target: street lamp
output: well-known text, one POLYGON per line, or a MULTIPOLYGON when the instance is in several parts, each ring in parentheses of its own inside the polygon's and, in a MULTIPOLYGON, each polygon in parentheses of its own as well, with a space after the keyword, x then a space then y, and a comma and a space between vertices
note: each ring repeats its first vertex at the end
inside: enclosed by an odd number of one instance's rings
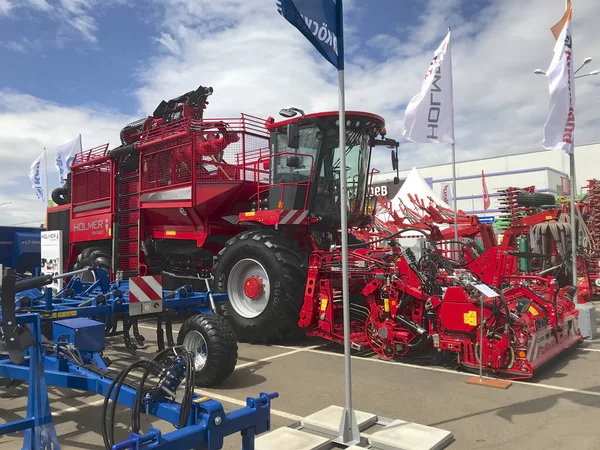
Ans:
MULTIPOLYGON (((583 67, 593 61, 591 57, 586 57, 580 67, 574 72, 575 76, 583 67)), ((600 74, 600 70, 596 70, 589 72, 589 73, 573 77, 576 79, 588 76, 591 76, 600 74)), ((541 75, 546 75, 546 72, 540 69, 535 69, 533 73, 541 75)))

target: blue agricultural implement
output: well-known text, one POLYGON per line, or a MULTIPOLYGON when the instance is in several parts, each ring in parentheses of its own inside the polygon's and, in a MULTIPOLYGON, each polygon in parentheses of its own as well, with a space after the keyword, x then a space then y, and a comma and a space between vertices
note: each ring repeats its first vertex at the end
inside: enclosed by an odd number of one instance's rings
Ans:
POLYGON ((254 436, 268 430, 270 426, 270 400, 279 395, 261 393, 259 398, 248 398, 246 407, 226 414, 220 403, 195 393, 195 386, 218 383, 230 375, 237 360, 237 342, 227 322, 212 312, 216 302, 224 301, 223 295, 195 291, 192 283, 183 284, 181 288, 161 291, 161 301, 131 302, 138 292, 128 286, 136 280, 109 282, 105 271, 87 268, 61 276, 71 278, 63 290, 53 295, 51 289, 41 289, 57 277, 47 276, 18 280, 9 272, 2 278, 0 306, 2 337, 0 352, 0 377, 9 382, 5 386, 24 381, 29 382, 27 416, 23 419, 0 425, 0 435, 25 430, 23 449, 60 449, 53 423, 46 386, 66 387, 95 393, 105 397, 102 407, 101 431, 106 449, 139 449, 222 448, 225 437, 238 432, 242 434, 243 450, 254 448, 254 436), (104 356, 106 332, 117 316, 124 317, 136 309, 143 310, 148 306, 157 320, 169 311, 196 309, 201 313, 188 318, 182 327, 177 344, 161 348, 153 358, 138 359, 117 373, 108 369, 108 359, 104 356), (131 437, 120 443, 115 441, 115 412, 117 402, 131 408, 131 437), (141 432, 141 413, 152 415, 176 426, 177 430, 165 434, 154 428, 141 432), (79 274, 93 272, 95 282, 82 282, 79 274), (141 371, 142 377, 134 380, 128 378, 133 371, 141 371), (177 393, 181 388, 183 395, 177 393))
POLYGON ((41 229, 30 227, 20 227, 0 226, 0 264, 6 268, 8 267, 20 273, 29 272, 33 273, 40 266, 41 250, 41 229))

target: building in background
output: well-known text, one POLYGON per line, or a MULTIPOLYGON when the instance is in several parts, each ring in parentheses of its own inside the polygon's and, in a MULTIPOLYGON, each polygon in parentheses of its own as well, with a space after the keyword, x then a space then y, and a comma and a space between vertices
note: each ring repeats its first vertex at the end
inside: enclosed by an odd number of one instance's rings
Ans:
MULTIPOLYGON (((522 187, 535 186, 536 191, 549 193, 558 196, 569 195, 570 180, 568 155, 560 149, 510 155, 460 162, 456 163, 457 193, 451 193, 449 204, 456 198, 459 209, 468 214, 476 214, 481 217, 486 216, 492 221, 500 211, 500 205, 497 200, 499 196, 498 191, 510 187, 522 187), (484 211, 482 180, 482 171, 484 171, 487 188, 492 204, 484 211)), ((600 180, 600 142, 575 147, 577 193, 584 193, 589 180, 596 178, 600 180)), ((418 168, 419 172, 436 193, 446 199, 442 191, 448 185, 452 186, 452 164, 444 164, 433 166, 418 168)), ((398 191, 413 167, 409 167, 399 173, 400 185, 395 185, 393 189, 389 189, 393 184, 395 172, 384 172, 373 175, 373 190, 380 186, 387 186, 389 190, 398 191)))

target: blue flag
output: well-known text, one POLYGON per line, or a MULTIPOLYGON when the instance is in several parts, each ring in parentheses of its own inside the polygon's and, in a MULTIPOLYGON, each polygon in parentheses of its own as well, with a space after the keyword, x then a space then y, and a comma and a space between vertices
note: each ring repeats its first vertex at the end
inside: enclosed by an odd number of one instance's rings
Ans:
POLYGON ((304 35, 327 60, 339 70, 344 70, 343 28, 342 5, 342 0, 276 0, 278 12, 304 35))

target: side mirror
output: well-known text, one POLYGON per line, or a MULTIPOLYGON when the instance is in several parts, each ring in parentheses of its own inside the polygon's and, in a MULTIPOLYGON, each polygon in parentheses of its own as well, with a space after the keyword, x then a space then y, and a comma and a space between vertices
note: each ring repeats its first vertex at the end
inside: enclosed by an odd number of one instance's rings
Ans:
POLYGON ((294 149, 299 149, 299 127, 296 121, 287 125, 287 147, 294 149))
POLYGON ((391 156, 392 166, 393 170, 397 170, 398 166, 398 160, 396 154, 394 150, 391 151, 391 156))
POLYGON ((288 156, 286 159, 286 165, 289 167, 296 168, 300 167, 300 157, 296 156, 288 156))

